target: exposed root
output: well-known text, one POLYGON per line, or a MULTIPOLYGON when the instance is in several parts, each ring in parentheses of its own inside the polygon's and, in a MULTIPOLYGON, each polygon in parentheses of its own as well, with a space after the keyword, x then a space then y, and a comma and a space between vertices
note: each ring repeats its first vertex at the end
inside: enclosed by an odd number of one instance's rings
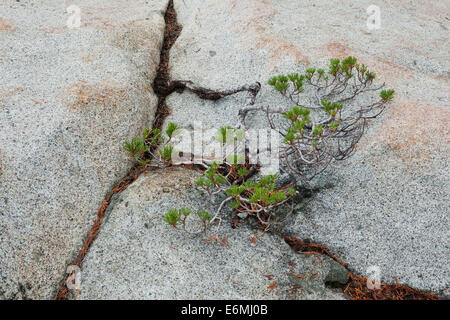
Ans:
POLYGON ((244 85, 234 89, 219 91, 213 90, 206 88, 200 87, 195 85, 190 81, 186 81, 176 80, 171 82, 173 87, 179 89, 187 89, 196 94, 200 98, 206 100, 210 100, 215 101, 234 94, 245 91, 249 93, 253 98, 253 102, 261 87, 261 84, 258 82, 248 85, 244 85))
POLYGON ((298 253, 309 254, 317 254, 324 255, 328 256, 340 264, 345 267, 345 264, 339 260, 336 256, 331 255, 331 254, 327 248, 322 245, 309 242, 305 242, 301 240, 294 237, 283 236, 283 238, 288 245, 295 251, 298 253))

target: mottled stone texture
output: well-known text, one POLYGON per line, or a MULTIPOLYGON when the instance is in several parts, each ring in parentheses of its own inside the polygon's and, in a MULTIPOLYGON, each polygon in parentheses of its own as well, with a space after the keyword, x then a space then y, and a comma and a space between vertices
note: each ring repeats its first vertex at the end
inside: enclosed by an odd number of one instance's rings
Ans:
MULTIPOLYGON (((368 276, 368 267, 379 266, 382 281, 393 283, 397 277, 400 283, 446 295, 449 287, 449 131, 450 46, 448 39, 450 5, 448 1, 366 0, 357 1, 225 0, 174 0, 183 31, 170 52, 169 73, 174 80, 187 80, 212 89, 228 89, 257 81, 263 84, 256 104, 292 107, 266 84, 269 77, 279 73, 304 71, 310 65, 326 67, 330 58, 355 56, 377 74, 377 81, 395 89, 396 97, 383 116, 372 122, 352 158, 337 164, 313 184, 322 187, 307 204, 301 204, 285 229, 290 234, 325 245, 356 273, 368 276), (381 14, 381 29, 368 31, 366 8, 377 4, 381 14)), ((63 278, 66 267, 80 246, 107 191, 131 166, 122 148, 124 141, 152 122, 157 101, 151 87, 158 63, 164 28, 163 16, 168 1, 83 0, 75 2, 81 9, 81 27, 69 30, 66 26, 68 2, 52 0, 43 2, 7 0, 0 3, 0 298, 51 298, 63 278)), ((195 172, 180 170, 154 172, 142 177, 116 199, 82 270, 82 286, 79 298, 146 298, 150 299, 197 298, 289 298, 283 290, 295 284, 305 289, 296 297, 306 299, 339 298, 343 296, 323 286, 325 281, 343 282, 347 274, 328 259, 295 255, 282 240, 268 234, 251 246, 253 231, 244 227, 234 230, 225 222, 219 232, 228 238, 230 247, 205 243, 201 237, 191 238, 163 224, 162 216, 170 206, 205 206, 213 211, 218 207, 197 196, 191 186, 195 172), (292 272, 309 274, 304 282, 292 276, 292 272), (276 280, 277 287, 272 291, 267 287, 276 280)), ((189 127, 199 120, 206 129, 236 124, 238 110, 246 101, 243 93, 215 101, 204 101, 186 91, 172 94, 167 100, 171 113, 167 119, 189 127)), ((268 127, 261 116, 252 114, 248 118, 249 128, 268 127)))
MULTIPOLYGON (((189 79, 200 85, 220 89, 257 81, 265 84, 270 76, 285 72, 303 72, 309 65, 326 67, 330 58, 355 56, 377 74, 377 81, 396 89, 396 99, 382 117, 372 122, 365 138, 361 141, 353 158, 338 164, 322 178, 335 185, 331 188, 319 192, 309 206, 300 211, 287 230, 300 238, 308 238, 327 246, 356 272, 365 276, 369 266, 380 266, 382 280, 391 283, 398 277, 399 282, 418 288, 442 292, 450 285, 448 212, 449 189, 449 73, 450 69, 448 31, 450 24, 447 14, 450 10, 449 1, 344 1, 234 0, 214 1, 186 0, 174 1, 183 31, 171 52, 170 69, 172 77, 179 79, 189 79), (366 11, 371 4, 380 7, 381 29, 368 31, 366 23, 369 16, 366 11)), ((202 121, 205 127, 215 127, 236 123, 238 108, 244 104, 244 97, 239 95, 216 102, 201 101, 190 93, 173 94, 168 102, 173 111, 169 120, 192 124, 194 120, 202 121)), ((273 93, 269 85, 263 85, 256 104, 293 107, 273 93)), ((250 127, 265 127, 260 117, 251 115, 248 122, 250 127)))
POLYGON ((163 16, 168 1, 74 1, 81 11, 81 24, 79 29, 68 29, 66 22, 70 15, 65 9, 72 3, 65 1, 7 1, 0 3, 0 240, 0 299, 19 298, 45 299, 52 298, 64 275, 67 265, 77 252, 94 219, 96 211, 104 196, 116 181, 123 177, 131 165, 122 149, 125 140, 135 135, 145 126, 151 126, 156 107, 156 98, 151 87, 158 63, 164 28, 163 16))
POLYGON ((111 206, 106 222, 99 236, 87 256, 81 272, 81 285, 78 299, 279 299, 343 299, 342 291, 325 288, 325 279, 336 263, 329 258, 316 256, 298 255, 279 237, 268 233, 252 242, 251 238, 255 236, 254 231, 244 224, 235 229, 231 228, 230 210, 224 209, 221 227, 214 226, 210 232, 193 236, 173 228, 163 221, 163 216, 170 208, 192 207, 193 213, 188 219, 187 229, 194 231, 200 227, 194 213, 199 209, 205 209, 214 214, 218 205, 199 195, 193 182, 200 175, 192 170, 174 168, 149 172, 142 176, 117 198, 111 206), (217 242, 210 240, 212 234, 217 234, 217 242))

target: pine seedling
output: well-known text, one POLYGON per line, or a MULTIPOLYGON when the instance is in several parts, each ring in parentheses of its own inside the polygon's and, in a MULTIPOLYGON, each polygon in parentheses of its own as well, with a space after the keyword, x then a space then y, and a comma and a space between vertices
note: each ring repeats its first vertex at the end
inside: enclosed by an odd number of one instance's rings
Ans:
POLYGON ((387 90, 382 90, 380 94, 380 96, 384 102, 392 101, 394 97, 395 90, 391 89, 387 90))
POLYGON ((145 158, 144 160, 144 155, 149 149, 147 145, 145 143, 144 138, 140 137, 133 137, 130 141, 126 141, 125 144, 124 149, 128 154, 131 157, 138 163, 142 166, 145 166, 148 162, 145 158))
POLYGON ((178 133, 181 128, 180 127, 180 126, 172 122, 170 122, 167 127, 167 128, 165 132, 169 139, 169 140, 178 133))
POLYGON ((167 163, 171 162, 172 159, 172 155, 174 151, 174 147, 171 145, 167 145, 160 148, 159 152, 162 160, 167 163))
POLYGON ((175 209, 170 209, 165 215, 163 218, 163 220, 173 227, 176 227, 177 223, 181 220, 181 213, 179 210, 175 209))

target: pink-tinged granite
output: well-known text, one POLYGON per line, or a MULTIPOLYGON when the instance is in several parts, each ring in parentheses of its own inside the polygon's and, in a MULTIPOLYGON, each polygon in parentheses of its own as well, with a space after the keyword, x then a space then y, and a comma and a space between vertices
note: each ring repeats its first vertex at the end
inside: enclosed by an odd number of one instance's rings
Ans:
MULTIPOLYGON (((289 72, 303 72, 308 65, 326 67, 330 58, 354 56, 378 75, 376 81, 396 90, 395 100, 381 117, 371 122, 367 134, 361 141, 353 158, 336 164, 316 185, 321 186, 335 184, 332 188, 319 192, 308 208, 299 209, 297 217, 287 229, 301 238, 308 238, 326 245, 343 259, 357 273, 367 275, 368 266, 380 266, 383 281, 394 282, 396 277, 403 283, 422 289, 431 290, 445 295, 450 285, 448 212, 449 194, 449 146, 450 66, 448 33, 450 29, 450 3, 446 1, 397 1, 379 0, 345 1, 235 0, 213 1, 174 1, 183 30, 171 52, 170 71, 175 79, 189 79, 203 86, 215 88, 227 88, 260 80, 263 85, 256 103, 275 106, 290 105, 280 98, 266 83, 270 76, 289 72), (381 26, 376 30, 369 30, 366 23, 369 16, 366 11, 372 3, 380 8, 381 26)), ((202 101, 188 93, 172 95, 168 101, 172 109, 171 120, 193 125, 193 119, 212 127, 236 123, 237 112, 245 99, 241 96, 231 97, 224 101, 213 103, 202 101)), ((267 126, 256 114, 249 122, 249 126, 260 127, 267 126)))
POLYGON ((0 258, 0 299, 52 299, 65 274, 66 268, 81 246, 103 198, 113 185, 126 174, 132 165, 123 150, 124 142, 137 134, 145 126, 151 126, 158 100, 150 87, 156 73, 164 32, 164 14, 168 1, 106 1, 92 0, 70 1, 50 0, 46 1, 8 0, 0 2, 0 258), (71 14, 65 10, 72 4, 80 7, 81 28, 69 29, 66 24, 71 14))

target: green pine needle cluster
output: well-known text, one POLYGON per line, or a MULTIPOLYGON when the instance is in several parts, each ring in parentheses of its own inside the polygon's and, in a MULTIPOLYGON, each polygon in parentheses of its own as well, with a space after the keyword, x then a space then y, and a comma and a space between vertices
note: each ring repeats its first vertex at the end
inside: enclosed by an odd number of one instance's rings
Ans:
POLYGON ((380 94, 380 98, 381 97, 383 101, 387 102, 388 101, 392 101, 394 97, 395 90, 391 89, 387 90, 382 90, 380 94))
POLYGON ((304 91, 303 86, 303 82, 306 77, 307 79, 307 75, 300 75, 297 73, 291 73, 293 74, 275 76, 269 79, 268 84, 274 87, 274 89, 280 92, 285 93, 290 86, 292 84, 295 89, 300 93, 304 91))
POLYGON ((174 123, 169 123, 164 136, 160 129, 154 129, 144 128, 142 135, 134 137, 129 141, 125 141, 124 149, 133 160, 140 165, 144 166, 148 164, 152 157, 151 150, 157 150, 162 161, 168 164, 172 161, 172 155, 174 151, 174 147, 170 145, 171 139, 180 131, 180 126, 174 123))
POLYGON ((167 127, 167 128, 165 132, 166 134, 169 138, 170 139, 177 134, 180 130, 181 129, 179 125, 172 122, 170 122, 167 127))
MULTIPOLYGON (((305 84, 311 85, 308 88, 324 90, 324 88, 337 87, 337 84, 343 84, 339 90, 331 91, 331 95, 342 89, 342 93, 350 82, 350 79, 355 78, 355 82, 360 82, 359 88, 365 88, 369 86, 376 77, 375 73, 370 71, 364 64, 359 64, 355 57, 350 56, 344 59, 330 59, 329 67, 327 73, 324 69, 312 67, 307 68, 304 74, 292 73, 285 75, 281 74, 273 77, 268 80, 269 85, 286 97, 298 96, 305 91, 305 84)), ((326 133, 337 133, 342 125, 341 113, 345 107, 343 102, 333 101, 326 96, 319 102, 327 116, 328 114, 328 120, 319 125, 313 125, 310 116, 310 110, 302 106, 295 106, 282 114, 284 118, 290 121, 289 126, 285 129, 284 138, 284 143, 292 145, 295 143, 304 143, 308 141, 315 148, 319 151, 320 137, 326 133)), ((377 104, 380 105, 393 100, 395 91, 391 89, 381 91, 380 95, 381 101, 377 104)), ((345 99, 341 101, 346 101, 350 99, 345 99)))
POLYGON ((163 139, 161 132, 161 130, 157 129, 152 129, 144 128, 143 135, 144 140, 151 146, 154 147, 162 143, 163 139))
POLYGON ((148 145, 146 145, 145 140, 143 137, 133 137, 130 141, 126 141, 125 144, 124 148, 128 155, 134 159, 137 163, 144 164, 146 160, 144 157, 146 152, 150 150, 149 149, 148 145))
POLYGON ((342 60, 338 58, 331 59, 327 73, 324 69, 312 67, 307 68, 304 74, 293 73, 285 75, 282 74, 269 79, 268 84, 274 87, 275 90, 285 94, 292 84, 296 93, 300 93, 304 92, 304 84, 305 78, 310 84, 313 78, 317 81, 323 81, 327 83, 333 79, 338 77, 342 77, 349 79, 357 76, 360 81, 365 82, 365 81, 370 82, 376 78, 376 74, 368 70, 368 68, 363 64, 358 64, 355 57, 350 56, 342 60), (329 78, 330 75, 332 79, 329 78))
POLYGON ((215 139, 223 145, 228 144, 232 144, 236 141, 241 141, 245 138, 245 134, 244 130, 240 129, 235 129, 230 126, 222 126, 218 131, 215 137, 215 139))
POLYGON ((291 143, 297 140, 303 136, 305 132, 304 130, 306 125, 311 123, 310 114, 310 110, 299 106, 296 106, 289 110, 283 114, 283 117, 291 121, 290 127, 287 130, 284 140, 285 143, 291 143))
MULTIPOLYGON (((171 209, 164 215, 163 220, 170 225, 176 228, 181 223, 184 228, 187 218, 192 214, 192 210, 184 207, 179 209, 171 209)), ((202 221, 204 228, 207 224, 212 218, 211 214, 206 210, 201 209, 196 212, 197 217, 202 221)))
POLYGON ((233 208, 245 208, 252 204, 257 204, 263 207, 273 206, 282 202, 295 193, 294 189, 280 190, 276 190, 276 183, 279 178, 277 174, 266 175, 262 177, 257 181, 246 181, 240 185, 232 185, 226 190, 226 194, 234 199, 230 204, 233 208))
POLYGON ((209 192, 213 187, 217 187, 227 181, 225 177, 226 176, 224 176, 218 172, 219 164, 218 162, 213 162, 205 172, 203 176, 198 178, 195 183, 197 186, 209 192))
POLYGON ((175 148, 171 145, 166 145, 159 149, 159 152, 161 157, 166 163, 170 163, 171 159, 172 161, 172 156, 174 149, 175 148))
POLYGON ((339 111, 343 109, 343 104, 341 103, 333 102, 329 101, 331 100, 325 99, 321 101, 321 103, 326 113, 327 112, 330 116, 335 117, 337 117, 336 116, 338 112, 339 111))

